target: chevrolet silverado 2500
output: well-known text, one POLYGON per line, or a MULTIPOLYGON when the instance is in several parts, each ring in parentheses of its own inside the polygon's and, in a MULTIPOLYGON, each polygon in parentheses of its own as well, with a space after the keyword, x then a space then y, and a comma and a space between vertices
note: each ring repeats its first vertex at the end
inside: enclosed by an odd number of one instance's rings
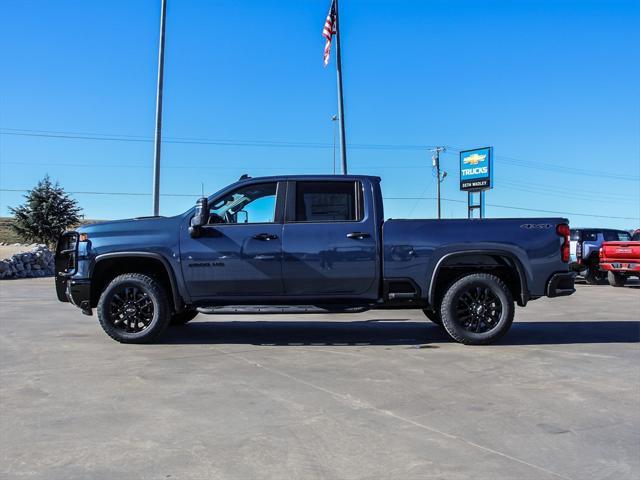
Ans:
POLYGON ((565 218, 490 219, 476 220, 384 220, 380 178, 369 176, 315 176, 244 178, 208 198, 200 198, 194 208, 176 217, 149 217, 87 225, 61 235, 56 252, 56 289, 59 300, 77 305, 83 313, 91 315, 94 309, 105 332, 118 342, 139 343, 155 341, 169 324, 184 324, 199 314, 226 314, 359 312, 374 308, 422 309, 427 317, 444 328, 453 339, 464 344, 489 344, 508 332, 514 316, 514 302, 523 307, 533 299, 573 294, 574 274, 569 271, 569 226, 565 218))

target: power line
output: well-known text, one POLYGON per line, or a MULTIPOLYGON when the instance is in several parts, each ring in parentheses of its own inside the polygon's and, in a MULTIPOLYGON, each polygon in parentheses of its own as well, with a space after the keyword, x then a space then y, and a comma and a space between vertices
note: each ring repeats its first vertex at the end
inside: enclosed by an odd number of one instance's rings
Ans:
MULTIPOLYGON (((99 195, 126 196, 151 196, 152 193, 124 192, 110 192, 88 191, 67 191, 66 193, 74 195, 99 195)), ((200 194, 161 194, 162 196, 175 197, 200 197, 200 194)), ((30 189, 0 189, 0 191, 5 192, 16 192, 25 193, 30 189)))
MULTIPOLYGON (((180 137, 164 137, 162 143, 181 144, 228 146, 248 147, 329 149, 333 148, 333 144, 320 142, 267 141, 263 140, 241 140, 180 137)), ((153 137, 119 134, 83 133, 78 132, 1 128, 0 135, 86 140, 153 143, 153 137)), ((640 182, 640 177, 583 169, 575 169, 570 167, 543 162, 520 159, 515 157, 503 155, 495 155, 496 159, 501 159, 501 163, 521 167, 575 175, 640 182)), ((348 144, 351 149, 374 150, 393 150, 422 151, 436 147, 433 145, 403 144, 356 144, 348 144)), ((449 154, 459 153, 462 147, 448 146, 449 154)))
MULTIPOLYGON (((38 162, 1 162, 0 166, 7 165, 34 166, 42 166, 46 167, 53 166, 88 168, 132 168, 151 169, 152 165, 111 164, 104 164, 62 163, 56 162, 52 163, 38 162)), ((240 167, 249 168, 256 170, 272 170, 277 171, 291 168, 291 166, 284 165, 273 167, 267 167, 234 163, 233 167, 216 166, 206 165, 163 165, 162 168, 177 169, 195 169, 199 170, 204 169, 237 171, 240 167)), ((419 168, 426 169, 431 167, 421 166, 396 166, 384 165, 380 166, 376 165, 359 165, 357 169, 410 169, 419 168)), ((318 172, 319 169, 315 167, 300 167, 296 166, 296 170, 305 170, 318 172)))
MULTIPOLYGON (((596 218, 621 219, 624 220, 638 220, 638 217, 629 217, 605 215, 601 215, 578 212, 568 212, 553 210, 537 209, 498 204, 487 203, 488 206, 507 209, 544 213, 557 214, 565 216, 571 215, 574 216, 582 216, 596 218)), ((110 192, 88 191, 69 191, 65 193, 76 195, 102 195, 125 196, 151 196, 151 193, 131 192, 110 192)), ((435 200, 437 197, 383 197, 383 200, 435 200)), ((162 196, 173 197, 184 197, 195 198, 200 197, 200 194, 172 193, 174 194, 161 194, 162 196)), ((7 189, 1 188, 0 192, 15 192, 24 193, 29 189, 7 189)), ((462 200, 447 198, 442 198, 442 200, 455 203, 462 203, 466 204, 467 202, 462 200)))
MULTIPOLYGON (((255 140, 202 139, 196 138, 172 137, 164 137, 161 143, 206 145, 260 147, 293 148, 320 148, 324 149, 333 148, 331 143, 314 142, 273 141, 255 140)), ((93 133, 81 134, 73 132, 33 131, 6 129, 0 129, 0 135, 70 139, 107 141, 134 142, 150 143, 154 140, 150 137, 123 135, 97 134, 93 133)), ((433 146, 427 145, 355 144, 349 144, 349 148, 358 149, 385 150, 424 150, 433 146)))
MULTIPOLYGON (((571 215, 574 216, 581 216, 597 218, 619 219, 628 220, 638 220, 638 217, 628 217, 604 215, 596 215, 588 213, 574 212, 567 212, 552 210, 540 209, 536 209, 499 204, 487 203, 487 206, 523 211, 528 211, 542 213, 558 214, 565 216, 571 215)), ((383 197, 384 200, 433 200, 437 197, 383 197)), ((448 198, 442 198, 442 200, 457 203, 461 203, 466 204, 466 201, 448 198)))

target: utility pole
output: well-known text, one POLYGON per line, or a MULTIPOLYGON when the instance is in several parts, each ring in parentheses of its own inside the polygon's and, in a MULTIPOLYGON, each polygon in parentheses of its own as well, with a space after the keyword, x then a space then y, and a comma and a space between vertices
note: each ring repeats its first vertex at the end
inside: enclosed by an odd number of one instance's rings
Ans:
POLYGON ((161 0, 160 33, 159 43, 158 70, 156 105, 156 125, 154 141, 153 187, 152 195, 153 209, 153 216, 159 216, 160 175, 161 137, 162 119, 163 74, 164 68, 164 55, 165 35, 166 13, 166 0, 161 0))
POLYGON ((437 188, 437 218, 441 220, 441 187, 440 185, 447 175, 446 171, 441 174, 440 169, 440 153, 446 151, 446 147, 439 147, 439 146, 429 151, 434 152, 432 158, 433 166, 436 170, 437 188))

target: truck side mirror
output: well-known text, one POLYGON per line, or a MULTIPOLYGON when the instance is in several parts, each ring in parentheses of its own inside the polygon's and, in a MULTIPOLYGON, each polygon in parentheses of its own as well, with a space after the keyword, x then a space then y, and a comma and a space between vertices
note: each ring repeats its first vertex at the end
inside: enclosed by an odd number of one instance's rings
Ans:
POLYGON ((208 199, 205 197, 197 199, 195 213, 193 217, 190 222, 189 233, 192 238, 198 238, 201 234, 201 228, 207 224, 209 219, 209 214, 208 199))

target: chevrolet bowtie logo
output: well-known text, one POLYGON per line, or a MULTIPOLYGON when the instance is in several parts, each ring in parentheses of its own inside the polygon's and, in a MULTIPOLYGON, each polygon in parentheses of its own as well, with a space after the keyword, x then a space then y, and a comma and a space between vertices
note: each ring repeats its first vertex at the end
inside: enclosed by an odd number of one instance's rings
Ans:
POLYGON ((475 153, 463 159, 463 163, 465 164, 476 165, 485 160, 486 156, 486 154, 479 154, 475 153))

